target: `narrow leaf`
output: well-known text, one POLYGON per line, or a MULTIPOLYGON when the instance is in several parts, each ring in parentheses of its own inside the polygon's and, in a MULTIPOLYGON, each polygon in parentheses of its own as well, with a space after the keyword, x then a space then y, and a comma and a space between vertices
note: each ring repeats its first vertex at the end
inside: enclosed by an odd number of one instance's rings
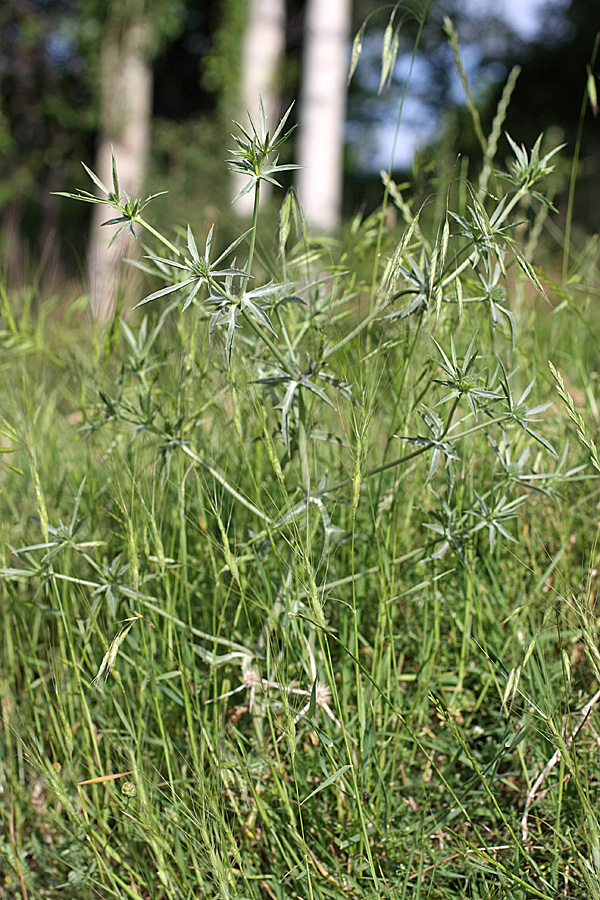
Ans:
POLYGON ((300 805, 302 805, 314 796, 339 779, 351 768, 351 764, 343 766, 330 776, 303 800, 300 805))
POLYGON ((327 396, 324 391, 308 379, 303 379, 299 383, 301 387, 303 387, 309 390, 315 394, 333 409, 335 409, 335 406, 327 396))
POLYGON ((395 56, 398 50, 398 39, 394 39, 393 28, 393 15, 385 30, 384 35, 382 53, 382 66, 378 94, 381 94, 382 90, 389 78, 395 61, 395 56))
POLYGON ((289 116, 294 105, 293 101, 284 114, 271 139, 271 147, 273 148, 282 131, 289 116))
POLYGON ((195 280, 194 278, 172 285, 170 285, 148 296, 138 303, 134 308, 135 309, 157 298, 167 295, 187 286, 195 280))
POLYGON ((127 772, 101 776, 94 778, 78 782, 79 787, 84 785, 99 784, 104 783, 124 777, 133 774, 133 770, 127 772))
POLYGON ((207 263, 210 259, 210 254, 212 242, 213 233, 214 229, 214 223, 211 227, 207 236, 205 247, 205 259, 207 263))
POLYGON ((114 147, 111 144, 112 166, 112 172, 114 193, 115 197, 119 199, 119 185, 114 147))
POLYGON ((187 298, 182 308, 182 312, 185 312, 191 304, 197 295, 203 283, 201 279, 197 279, 196 283, 187 298))
MULTIPOLYGON (((214 262, 210 268, 217 267, 223 259, 227 257, 252 231, 254 229, 250 228, 233 241, 214 262)), ((241 272, 240 272, 240 274, 246 274, 241 272)))
POLYGON ((249 299, 245 298, 242 304, 244 310, 248 310, 257 320, 273 334, 277 335, 266 313, 258 306, 249 299))
POLYGON ((287 389, 283 400, 280 406, 282 413, 282 435, 286 449, 289 451, 289 417, 292 405, 295 390, 298 386, 299 382, 295 381, 291 381, 287 389))
POLYGON ((100 189, 108 196, 110 192, 104 184, 86 164, 82 162, 84 168, 89 176, 100 189))
POLYGON ((197 247, 190 225, 188 223, 187 236, 187 243, 188 249, 192 258, 195 262, 199 262, 199 258, 200 259, 197 247))
POLYGON ((226 354, 229 367, 231 363, 231 355, 235 336, 236 322, 236 313, 235 308, 232 308, 229 323, 226 344, 226 354))
POLYGON ((596 117, 598 112, 598 100, 595 76, 591 68, 588 63, 587 68, 587 90, 588 96, 594 117, 596 117))
POLYGON ((261 139, 265 140, 267 136, 266 118, 263 101, 261 95, 259 95, 259 113, 260 135, 261 139))
POLYGON ((291 227, 292 197, 291 189, 286 192, 280 208, 277 221, 277 226, 278 256, 282 257, 284 254, 291 227))
POLYGON ((352 46, 351 62, 347 82, 348 86, 349 85, 355 72, 362 51, 363 27, 357 33, 354 38, 352 46))
POLYGON ((544 288, 530 263, 521 254, 517 253, 515 255, 517 262, 529 279, 545 299, 548 299, 544 288))

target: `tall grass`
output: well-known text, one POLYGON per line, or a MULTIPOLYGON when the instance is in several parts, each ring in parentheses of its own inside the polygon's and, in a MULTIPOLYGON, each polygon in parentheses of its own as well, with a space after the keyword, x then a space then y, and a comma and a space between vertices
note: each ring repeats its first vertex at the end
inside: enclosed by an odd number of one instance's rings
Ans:
MULTIPOLYGON (((11 364, 2 366, 2 614, 4 641, 0 674, 1 896, 88 898, 524 898, 600 897, 597 738, 594 721, 600 675, 596 613, 595 477, 588 465, 598 413, 579 366, 595 366, 596 329, 576 291, 561 287, 562 308, 552 312, 533 255, 550 207, 543 190, 557 156, 539 140, 531 150, 500 140, 506 96, 485 145, 484 189, 462 182, 418 209, 386 175, 384 206, 367 219, 357 218, 339 241, 309 237, 292 191, 283 197, 276 235, 261 233, 258 200, 263 179, 277 179, 277 155, 286 121, 270 136, 263 118, 240 129, 231 166, 247 173, 255 199, 252 227, 219 256, 210 234, 173 238, 151 222, 143 203, 120 193, 116 163, 113 184, 77 198, 106 204, 115 223, 153 241, 141 268, 157 279, 137 321, 118 321, 104 339, 64 325, 60 352, 44 325, 3 288, 2 342, 11 364), (553 362, 567 413, 561 411, 547 360, 553 362)), ((596 269, 587 266, 587 291, 597 290, 596 269)))

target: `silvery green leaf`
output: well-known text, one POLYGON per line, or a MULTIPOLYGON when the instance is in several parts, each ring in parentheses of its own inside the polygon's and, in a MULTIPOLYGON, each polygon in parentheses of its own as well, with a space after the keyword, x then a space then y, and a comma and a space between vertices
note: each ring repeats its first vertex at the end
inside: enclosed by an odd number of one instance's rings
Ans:
POLYGON ((196 244, 191 228, 188 223, 187 236, 187 243, 188 249, 192 258, 197 263, 200 259, 196 244))
POLYGON ((210 274, 211 278, 232 276, 235 277, 239 277, 243 276, 245 278, 252 277, 254 276, 248 276, 246 272, 242 270, 235 268, 230 268, 222 269, 215 271, 211 268, 210 274))
MULTIPOLYGON (((290 114, 294 105, 293 101, 281 119, 271 139, 270 145, 273 150, 277 149, 283 142, 283 140, 278 143, 278 140, 290 114)), ((285 136, 283 139, 286 139, 292 132, 295 128, 295 125, 285 136)))
POLYGON ((205 253, 204 257, 207 262, 207 264, 210 259, 210 254, 212 242, 212 238, 214 229, 214 223, 210 229, 207 236, 205 247, 205 253))
POLYGON ((114 196, 119 199, 119 186, 116 161, 114 147, 111 146, 112 164, 112 174, 113 180, 114 196))
POLYGON ((282 414, 282 435, 286 449, 289 453, 289 417, 293 401, 294 393, 298 386, 299 382, 297 381, 291 381, 287 389, 280 407, 282 414))
POLYGON ((299 383, 300 386, 306 388, 315 394, 332 408, 335 409, 334 405, 329 399, 323 390, 317 386, 307 378, 303 378, 299 383))
POLYGON ((183 263, 178 262, 171 259, 161 257, 152 255, 150 255, 145 258, 157 263, 161 263, 167 266, 181 269, 187 271, 192 271, 192 267, 191 263, 187 260, 183 263))
POLYGON ((135 306, 134 309, 139 307, 158 298, 169 294, 181 289, 194 282, 195 279, 191 278, 179 283, 165 287, 154 293, 146 297, 135 306))
POLYGON ((197 295, 203 283, 202 279, 198 279, 195 284, 192 290, 189 294, 182 308, 183 313, 191 304, 197 295))
POLYGON ((129 228, 130 234, 135 237, 135 235, 130 221, 128 220, 118 229, 112 237, 107 246, 110 248, 114 243, 123 231, 129 228))
POLYGON ((246 292, 245 297, 255 298, 267 296, 271 296, 291 286, 288 284, 271 282, 246 292))
POLYGON ((240 308, 242 311, 249 310, 256 319, 273 334, 277 335, 268 317, 258 305, 254 303, 246 297, 242 298, 240 308))
POLYGON ((80 191, 76 194, 67 192, 62 192, 51 192, 56 196, 62 196, 71 199, 97 204, 109 205, 107 200, 102 198, 97 197, 97 196, 85 191, 80 191))
POLYGON ((109 190, 100 179, 86 164, 82 162, 84 168, 89 176, 100 189, 108 196, 111 192, 109 190))
POLYGON ((212 341, 213 334, 216 327, 219 322, 224 315, 227 309, 227 304, 223 303, 211 316, 209 322, 209 342, 212 341))
POLYGON ((543 446, 556 458, 558 457, 558 454, 550 442, 537 432, 533 431, 530 427, 523 425, 524 430, 539 443, 543 446))
POLYGON ((123 223, 127 223, 129 220, 129 216, 119 216, 121 217, 114 218, 101 223, 101 228, 107 225, 111 225, 123 223))
MULTIPOLYGON (((223 253, 216 260, 213 265, 218 266, 221 261, 228 255, 251 233, 253 229, 251 228, 247 230, 231 243, 223 253)), ((229 270, 237 274, 239 270, 229 270)), ((245 274, 244 272, 239 274, 245 274)))
POLYGON ((363 43, 362 42, 364 30, 362 27, 356 34, 353 40, 350 66, 347 83, 349 85, 355 72, 362 50, 363 43))
MULTIPOLYGON (((233 198, 232 203, 234 203, 239 199, 254 189, 255 185, 255 179, 253 179, 243 188, 239 191, 237 195, 233 198)), ((230 167, 232 171, 242 174, 247 174, 237 166, 233 165, 230 167)))
POLYGON ((429 471, 426 479, 423 485, 427 485, 432 479, 437 471, 438 466, 440 457, 440 451, 438 447, 435 447, 432 454, 430 464, 429 471))
POLYGON ((235 331, 237 326, 236 321, 236 307, 231 307, 226 343, 226 353, 228 364, 230 366, 232 350, 235 336, 235 331))
POLYGON ((260 136, 262 140, 268 140, 268 137, 266 123, 266 117, 262 97, 259 93, 259 114, 260 132, 260 136))

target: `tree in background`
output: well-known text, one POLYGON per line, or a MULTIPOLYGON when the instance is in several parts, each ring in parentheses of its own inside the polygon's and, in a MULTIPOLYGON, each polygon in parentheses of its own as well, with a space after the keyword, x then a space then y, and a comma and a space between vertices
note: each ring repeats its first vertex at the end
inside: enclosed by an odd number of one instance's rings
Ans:
MULTIPOLYGON (((507 23, 482 7, 467 7, 459 0, 431 0, 418 60, 418 76, 411 88, 411 96, 418 96, 420 117, 438 125, 418 158, 419 166, 435 166, 440 174, 443 166, 452 178, 459 157, 473 179, 481 163, 482 154, 480 142, 473 128, 473 121, 465 106, 466 97, 458 75, 444 25, 445 15, 450 16, 459 35, 463 60, 481 119, 484 134, 488 134, 508 75, 514 65, 520 70, 507 112, 505 129, 517 143, 531 147, 542 131, 555 146, 564 141, 567 145, 561 156, 566 162, 558 165, 557 176, 562 171, 568 181, 568 157, 575 152, 579 130, 581 160, 577 174, 580 186, 575 197, 575 217, 587 232, 600 230, 600 196, 597 173, 600 156, 600 131, 589 106, 582 120, 581 111, 596 36, 600 31, 600 4, 595 0, 572 0, 568 5, 550 0, 539 11, 539 31, 535 39, 526 40, 515 33, 507 23)), ((362 129, 373 128, 365 98, 360 96, 351 113, 362 129)), ((416 26, 408 21, 400 56, 410 57, 416 26)), ((556 202, 564 213, 568 204, 565 193, 556 202)), ((600 56, 591 75, 597 80, 600 56)), ((500 151, 508 150, 507 142, 501 142, 500 151)), ((399 63, 398 74, 406 71, 399 63)), ((398 82, 397 93, 403 88, 398 82)))
MULTIPOLYGON (((101 50, 101 100, 100 123, 94 170, 104 184, 112 185, 112 153, 118 161, 119 181, 122 192, 138 197, 143 189, 149 150, 152 109, 152 62, 159 48, 180 25, 183 14, 183 4, 169 0, 112 0, 103 4, 103 34, 101 50)), ((94 206, 89 247, 89 279, 92 313, 101 322, 111 317, 117 300, 119 281, 125 274, 121 262, 129 242, 126 231, 108 247, 106 234, 99 228, 105 219, 101 206, 94 206)))
MULTIPOLYGON (((268 127, 273 129, 283 108, 300 95, 300 103, 294 112, 299 128, 297 134, 296 161, 307 169, 300 177, 300 190, 308 201, 306 212, 308 223, 329 230, 339 222, 341 211, 341 188, 343 173, 344 121, 352 0, 336 0, 326 3, 312 3, 300 0, 226 0, 222 5, 221 22, 215 33, 214 43, 202 63, 203 71, 202 84, 220 94, 219 108, 225 119, 225 133, 230 131, 232 117, 243 124, 247 122, 246 110, 257 120, 258 97, 262 95, 268 127), (312 196, 316 198, 316 219, 312 219, 312 196), (295 64, 298 49, 303 57, 303 64, 295 64), (325 216, 322 211, 326 206, 330 209, 325 216)), ((234 212, 244 215, 250 213, 248 194, 237 201, 234 212)), ((232 195, 236 196, 248 181, 241 176, 233 178, 232 195)))
MULTIPOLYGON (((80 182, 80 159, 91 160, 94 136, 97 148, 97 169, 110 183, 110 143, 115 144, 125 191, 139 191, 148 143, 147 132, 150 114, 151 60, 178 28, 185 0, 131 0, 123 4, 112 0, 17 0, 0 5, 0 224, 4 257, 14 278, 22 268, 26 247, 39 260, 41 247, 51 241, 53 265, 58 265, 61 236, 77 254, 85 255, 86 219, 73 212, 61 217, 62 202, 53 192, 80 182)), ((106 296, 115 296, 106 276, 90 267, 90 282, 101 285, 106 296)), ((109 238, 101 232, 99 246, 104 250, 109 238)), ((92 227, 94 242, 99 229, 92 227)), ((98 258, 92 244, 92 257, 98 258)))
MULTIPOLYGON (((152 177, 161 187, 167 177, 171 195, 156 202, 169 204, 175 216, 225 221, 230 213, 219 162, 227 155, 231 118, 244 119, 250 97, 239 99, 250 76, 242 76, 242 55, 251 0, 48 0, 15 0, 0 5, 0 240, 11 237, 13 269, 22 269, 23 248, 29 243, 37 260, 44 241, 56 259, 60 245, 71 263, 85 251, 86 209, 66 207, 50 192, 80 184, 80 160, 91 161, 95 139, 103 180, 110 182, 109 146, 116 145, 123 190, 139 192, 141 181, 150 114, 153 128, 152 177)), ((378 86, 382 36, 390 9, 370 19, 371 48, 367 40, 350 93, 351 126, 359 152, 371 138, 374 147, 385 125, 395 121, 419 18, 428 9, 415 73, 408 90, 423 119, 438 123, 440 109, 447 110, 446 161, 450 169, 458 151, 468 155, 476 166, 477 148, 469 118, 461 115, 462 94, 443 27, 444 14, 450 13, 460 34, 485 132, 498 97, 494 84, 502 83, 513 61, 523 66, 509 110, 508 130, 516 140, 531 144, 539 132, 555 122, 571 150, 574 146, 588 63, 600 16, 597 0, 576 0, 547 18, 542 38, 530 48, 490 14, 461 0, 416 0, 399 5, 395 21, 400 27, 400 51, 391 90, 373 105, 378 86)), ((350 0, 286 0, 286 51, 277 81, 284 109, 297 94, 303 77, 302 102, 294 111, 298 127, 296 160, 307 167, 298 180, 302 201, 315 228, 333 228, 338 219, 343 138, 343 110, 350 41, 350 0), (337 75, 327 77, 325 50, 329 37, 337 75), (332 86, 336 113, 326 114, 324 92, 332 86), (327 215, 315 211, 311 197, 329 208, 327 215)), ((581 176, 586 180, 574 210, 588 228, 599 229, 597 124, 588 111, 582 138, 581 176)), ((363 201, 367 180, 377 181, 375 196, 380 197, 380 182, 368 153, 354 152, 353 182, 356 187, 346 210, 351 213, 363 201)), ((381 4, 368 0, 353 0, 354 29, 381 4)), ((91 269, 91 281, 110 297, 108 278, 91 269)), ((98 245, 104 250, 109 237, 102 228, 98 245)), ((277 120, 277 111, 269 112, 269 127, 277 120)), ((440 144, 433 153, 441 158, 440 144)))
MULTIPOLYGON (((241 104, 237 119, 243 124, 246 120, 247 110, 258 121, 258 97, 262 97, 266 118, 271 131, 275 128, 278 120, 281 102, 281 70, 286 38, 286 13, 284 0, 247 0, 247 18, 243 42, 240 93, 241 104)), ((253 203, 252 193, 245 193, 237 202, 237 212, 242 215, 251 215, 253 203)), ((235 173, 232 180, 232 193, 233 199, 246 185, 247 179, 235 173)), ((261 198, 263 202, 267 197, 268 183, 264 183, 261 198)))
POLYGON ((90 158, 92 137, 97 124, 97 113, 87 62, 78 51, 77 0, 62 0, 58 3, 35 0, 15 0, 0 5, 0 236, 3 260, 13 281, 23 277, 29 248, 33 258, 39 260, 46 246, 56 268, 60 262, 56 250, 60 232, 69 234, 77 252, 83 252, 83 245, 76 241, 82 220, 77 211, 69 215, 69 223, 60 222, 61 200, 52 193, 69 185, 73 176, 79 179, 81 158, 90 158), (67 228, 70 222, 76 226, 72 232, 67 228))
POLYGON ((349 43, 351 19, 351 0, 308 0, 304 30, 304 47, 299 107, 296 162, 302 167, 297 174, 297 186, 299 199, 308 223, 316 228, 331 231, 338 226, 341 218, 345 113, 349 59, 349 43))
MULTIPOLYGON (((597 113, 586 99, 586 83, 589 76, 597 85, 600 72, 600 54, 598 44, 600 32, 600 4, 595 0, 572 0, 567 7, 548 6, 543 28, 535 41, 523 47, 518 59, 512 51, 507 58, 507 64, 520 63, 522 68, 508 112, 506 128, 514 139, 531 145, 539 134, 553 129, 553 140, 557 143, 564 141, 567 145, 563 155, 573 156, 579 143, 578 188, 574 196, 574 214, 585 233, 600 231, 600 129, 597 113), (596 54, 594 66, 590 68, 595 46, 596 54)), ((564 214, 567 203, 560 203, 564 214)))

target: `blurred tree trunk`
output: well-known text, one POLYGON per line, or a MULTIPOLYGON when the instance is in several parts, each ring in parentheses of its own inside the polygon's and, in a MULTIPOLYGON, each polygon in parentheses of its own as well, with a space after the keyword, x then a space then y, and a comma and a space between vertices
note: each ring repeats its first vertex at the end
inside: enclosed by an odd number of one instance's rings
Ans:
POLYGON ((348 45, 351 17, 351 0, 308 0, 306 12, 302 77, 296 162, 303 167, 297 174, 298 195, 309 225, 331 232, 339 225, 341 215, 344 131, 349 53, 348 45))
MULTIPOLYGON (((285 47, 285 0, 248 0, 248 16, 243 45, 241 81, 241 108, 238 113, 238 121, 246 127, 248 109, 258 127, 259 94, 262 97, 268 129, 272 134, 278 123, 280 103, 279 78, 281 62, 285 47)), ((234 207, 239 215, 251 215, 253 206, 253 193, 251 192, 239 199, 234 207)), ((232 188, 234 197, 247 184, 247 179, 242 176, 234 174, 232 188)), ((262 199, 266 197, 268 185, 264 182, 260 190, 262 199)))
MULTIPOLYGON (((128 1, 126 15, 113 15, 107 20, 101 52, 102 90, 100 129, 94 170, 108 188, 112 185, 111 145, 114 149, 117 162, 121 194, 139 195, 142 189, 148 153, 151 114, 152 74, 150 62, 151 25, 148 16, 144 15, 144 3, 128 1), (138 6, 139 14, 135 14, 131 8, 138 6)), ((125 233, 107 250, 114 228, 100 228, 101 223, 112 217, 105 206, 94 206, 89 255, 89 276, 92 311, 95 318, 102 323, 113 315, 118 292, 124 290, 135 271, 121 265, 122 257, 136 252, 133 239, 125 233)))

